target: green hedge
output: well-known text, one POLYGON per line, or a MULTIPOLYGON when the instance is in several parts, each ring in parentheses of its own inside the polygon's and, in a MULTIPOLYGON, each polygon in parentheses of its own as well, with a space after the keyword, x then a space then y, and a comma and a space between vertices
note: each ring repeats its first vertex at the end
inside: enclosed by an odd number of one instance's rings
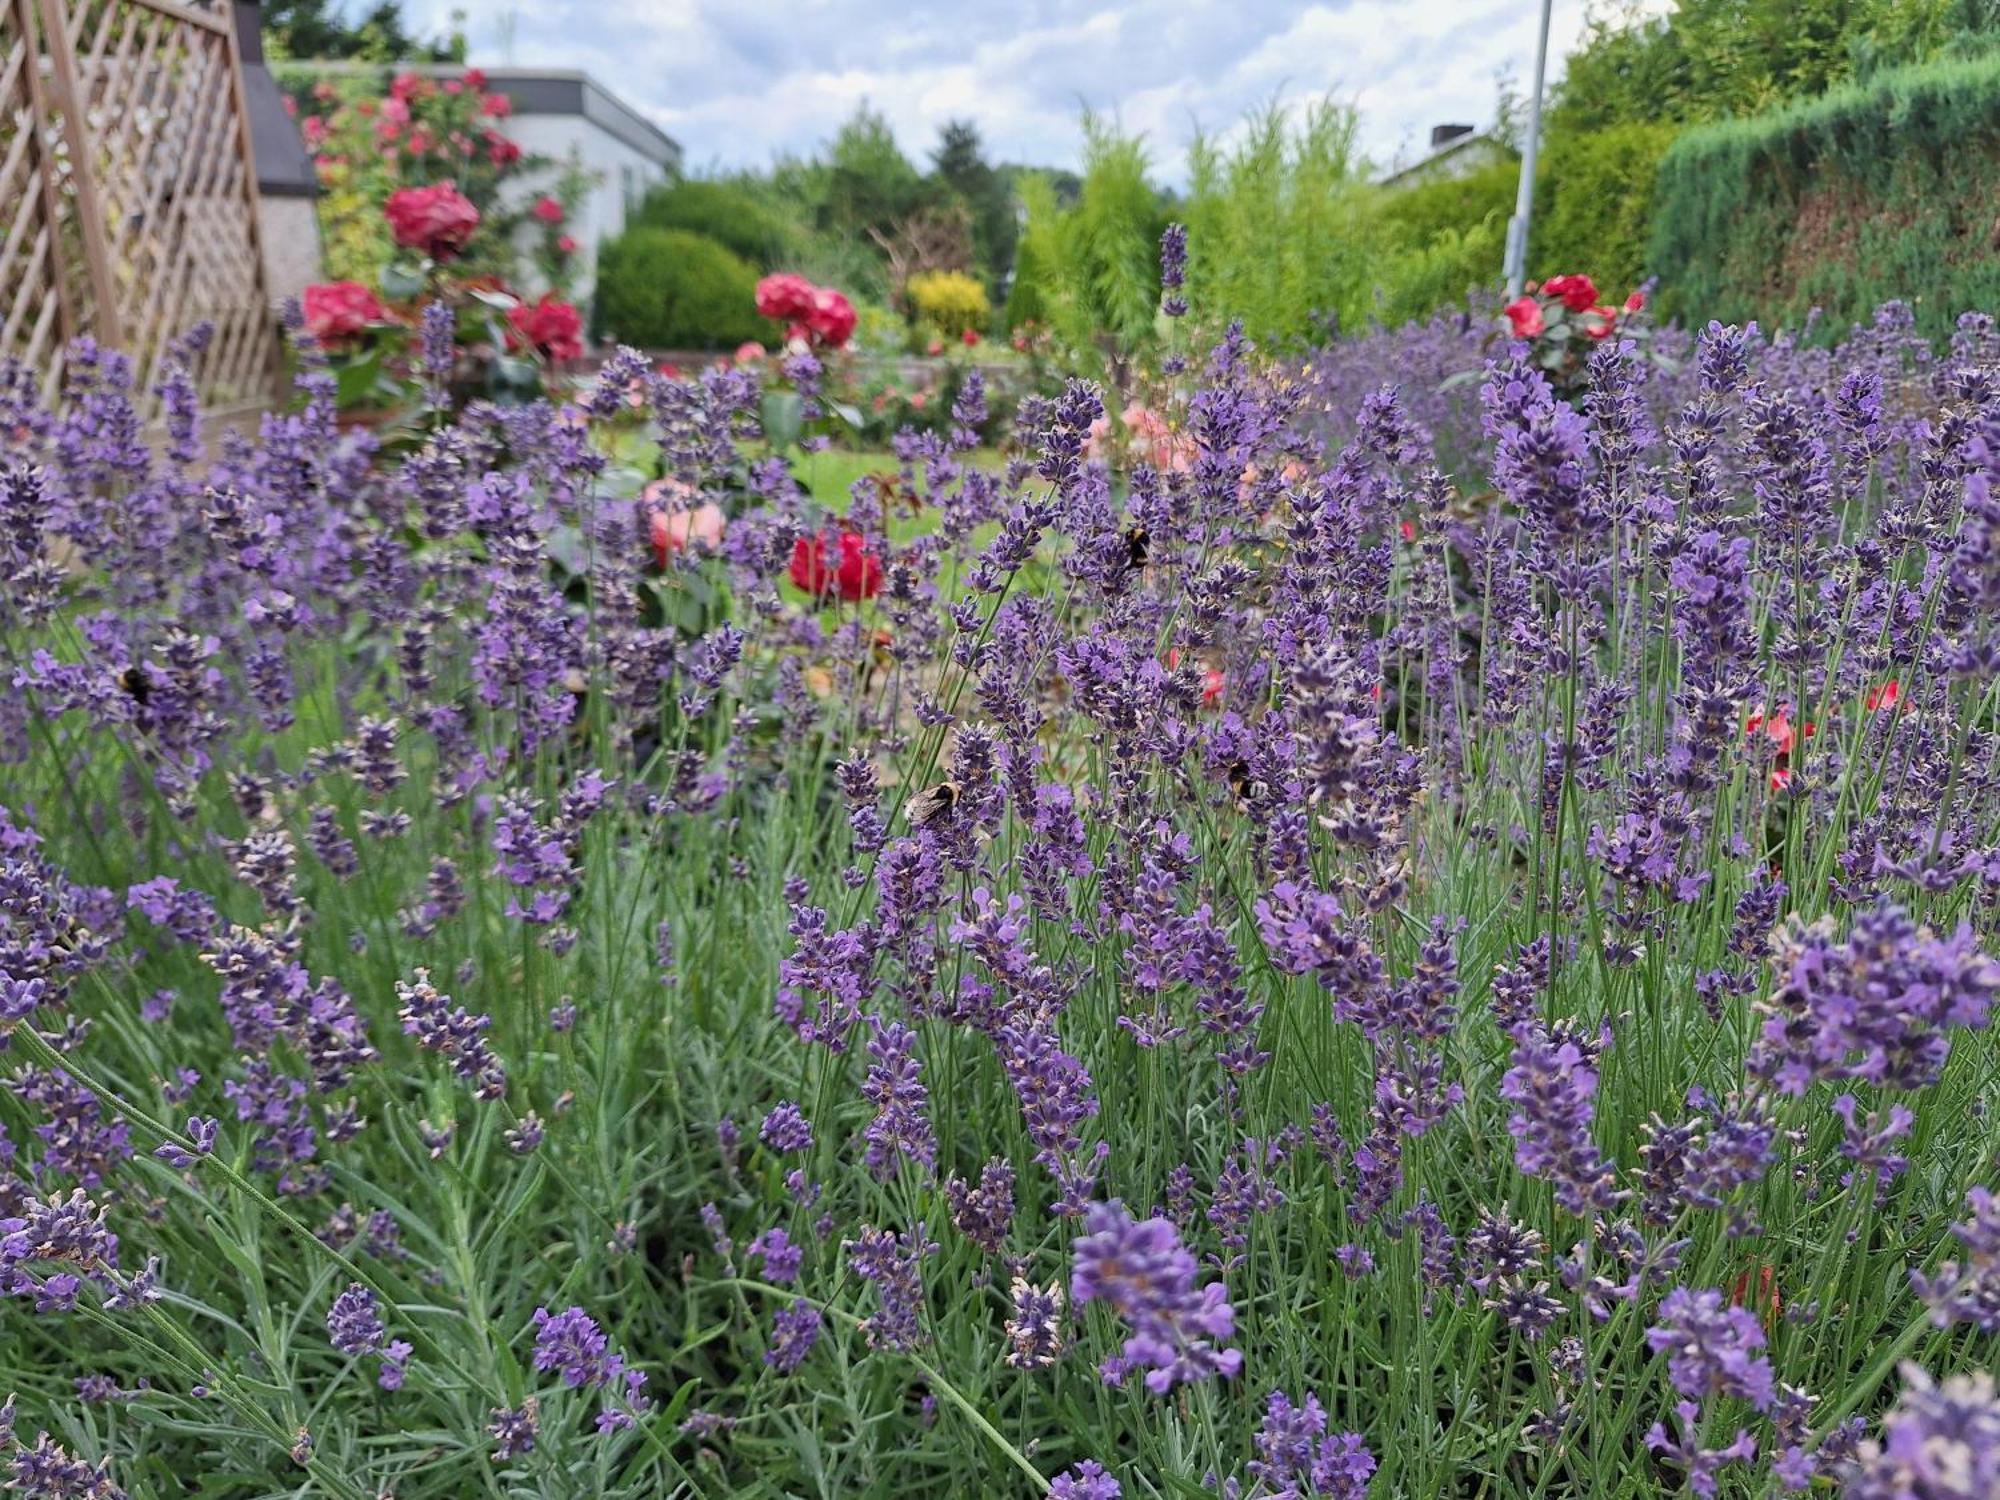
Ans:
MULTIPOLYGON (((1490 217, 1496 217, 1503 233, 1514 208, 1519 176, 1519 163, 1509 160, 1489 164, 1463 176, 1428 179, 1406 187, 1390 187, 1383 192, 1377 212, 1381 221, 1392 230, 1400 243, 1415 245, 1429 244, 1443 231, 1462 233, 1473 229, 1490 217)), ((1497 269, 1489 279, 1498 280, 1497 269)))
POLYGON ((679 179, 651 190, 632 216, 631 226, 668 230, 684 230, 708 237, 763 271, 786 269, 800 238, 794 226, 750 188, 736 181, 711 179, 679 179))
POLYGON ((1571 133, 1550 138, 1537 181, 1538 202, 1529 259, 1537 277, 1579 272, 1591 275, 1606 297, 1621 299, 1643 281, 1647 269, 1647 248, 1659 163, 1676 135, 1672 126, 1620 125, 1597 131, 1571 133))
POLYGON ((777 326, 755 314, 756 268, 714 240, 688 231, 641 227, 627 231, 603 246, 598 257, 596 319, 599 329, 630 345, 658 349, 728 349, 750 339, 768 343, 780 335, 777 326))
POLYGON ((1716 318, 1797 327, 1814 305, 1825 309, 1829 337, 1891 298, 1912 304, 1920 330, 1934 338, 1947 333, 1961 311, 2000 305, 2000 55, 1899 70, 1765 115, 1696 128, 1677 139, 1660 164, 1648 265, 1663 278, 1664 308, 1688 322, 1716 318))

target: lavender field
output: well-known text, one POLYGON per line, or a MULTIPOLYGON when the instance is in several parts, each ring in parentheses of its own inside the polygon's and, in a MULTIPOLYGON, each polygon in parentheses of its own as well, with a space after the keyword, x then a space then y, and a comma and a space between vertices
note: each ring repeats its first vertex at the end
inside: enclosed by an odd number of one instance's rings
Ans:
MULTIPOLYGON (((298 403, 248 438, 206 443, 184 376, 167 376, 168 440, 148 443, 122 356, 81 348, 53 405, 15 368, 0 383, 0 642, 0 1398, 0 1489, 24 1496, 622 1496, 1505 1497, 1820 1494, 1898 1500, 2000 1495, 2000 1220, 1993 947, 2000 878, 2000 333, 1980 314, 1932 347, 1894 305, 1832 346, 1714 324, 1548 363, 1469 312, 1280 357, 1219 322, 1179 319, 1144 421, 1089 379, 1022 401, 1002 471, 966 461, 991 413, 975 371, 944 429, 897 439, 900 474, 827 504, 763 434, 760 366, 669 377, 622 353, 573 402, 437 409, 401 450, 343 425, 307 341, 298 403), (639 450, 669 477, 640 496, 639 450)), ((812 414, 820 364, 795 351, 782 377, 812 414)))

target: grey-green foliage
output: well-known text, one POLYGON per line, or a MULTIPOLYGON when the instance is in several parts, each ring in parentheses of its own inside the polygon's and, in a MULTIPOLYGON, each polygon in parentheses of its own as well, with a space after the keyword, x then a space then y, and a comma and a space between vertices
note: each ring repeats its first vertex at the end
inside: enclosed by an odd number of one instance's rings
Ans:
POLYGON ((1994 203, 2000 195, 2000 53, 1897 70, 1763 115, 1701 127, 1680 136, 1660 164, 1648 265, 1662 276, 1669 309, 1689 318, 1758 319, 1798 326, 1814 306, 1824 310, 1829 335, 1894 297, 1914 306, 1920 328, 1934 336, 1946 333, 1959 313, 2000 301, 2000 258, 1994 252, 1994 203))
POLYGON ((1147 335, 1154 325, 1159 294, 1157 244, 1168 219, 1161 195, 1148 179, 1149 158, 1142 138, 1120 132, 1115 123, 1086 112, 1084 170, 1074 204, 1062 206, 1050 181, 1041 174, 1025 174, 1018 183, 1026 219, 1016 257, 1016 282, 1007 309, 1010 327, 1032 320, 1043 323, 1074 348, 1095 347, 1105 338, 1127 343, 1147 335))

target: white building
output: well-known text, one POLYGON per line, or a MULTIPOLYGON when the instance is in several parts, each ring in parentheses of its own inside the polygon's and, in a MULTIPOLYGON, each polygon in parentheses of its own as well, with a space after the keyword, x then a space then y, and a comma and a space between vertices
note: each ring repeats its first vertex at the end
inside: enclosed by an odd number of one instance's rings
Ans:
MULTIPOLYGON (((488 68, 488 91, 508 95, 514 112, 500 127, 529 154, 558 162, 576 161, 595 180, 567 226, 587 257, 577 284, 579 295, 587 297, 592 286, 596 246, 622 231, 628 211, 680 166, 682 153, 678 143, 582 71, 488 68)), ((423 70, 446 75, 463 70, 439 68, 423 70)))
MULTIPOLYGON (((592 185, 564 228, 579 244, 578 297, 587 300, 594 284, 594 263, 597 246, 622 231, 628 211, 681 165, 681 145, 582 71, 504 67, 483 68, 488 92, 507 95, 512 107, 509 117, 493 123, 530 157, 543 157, 556 164, 574 161, 592 178, 592 185)), ((410 72, 441 79, 460 77, 467 69, 456 64, 382 64, 308 61, 280 63, 281 70, 318 76, 379 75, 384 89, 393 73, 410 72)), ((554 172, 520 177, 515 190, 529 200, 556 185, 554 172)))
POLYGON ((1472 125, 1446 124, 1432 128, 1428 153, 1413 164, 1390 172, 1378 180, 1381 186, 1395 188, 1414 186, 1420 183, 1468 176, 1496 163, 1517 160, 1517 153, 1491 132, 1481 131, 1472 125))

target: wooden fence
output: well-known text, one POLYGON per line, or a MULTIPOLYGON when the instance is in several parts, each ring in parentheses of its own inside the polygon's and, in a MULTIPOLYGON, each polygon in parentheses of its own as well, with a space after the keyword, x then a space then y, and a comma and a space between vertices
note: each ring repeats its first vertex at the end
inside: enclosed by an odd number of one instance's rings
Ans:
POLYGON ((131 354, 147 409, 170 345, 198 322, 212 325, 214 336, 193 370, 206 408, 216 412, 267 406, 275 396, 282 341, 267 299, 259 234, 257 189, 244 110, 239 60, 227 0, 0 0, 0 355, 24 358, 51 392, 60 384, 65 342, 83 334, 131 354))

